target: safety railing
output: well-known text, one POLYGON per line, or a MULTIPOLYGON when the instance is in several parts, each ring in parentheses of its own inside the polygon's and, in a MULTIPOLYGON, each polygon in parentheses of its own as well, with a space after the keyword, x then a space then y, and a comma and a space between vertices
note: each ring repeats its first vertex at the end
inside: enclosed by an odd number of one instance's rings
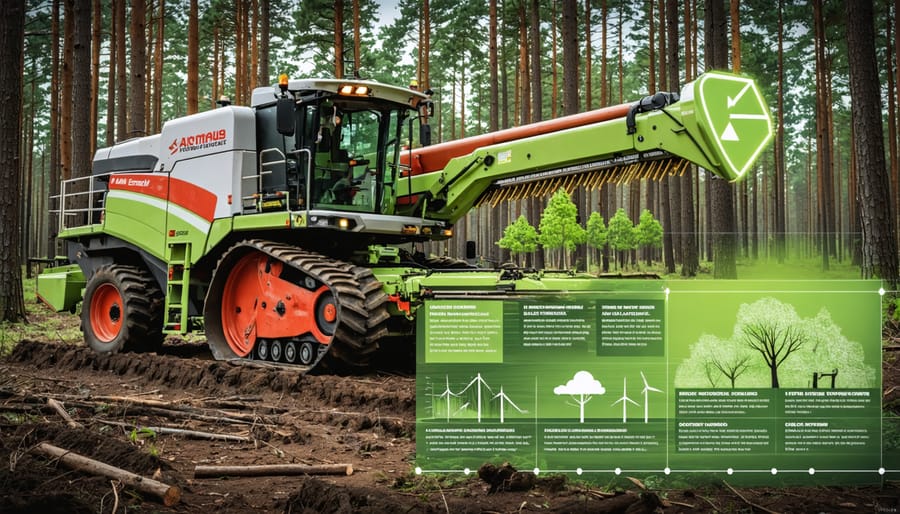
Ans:
POLYGON ((109 177, 113 173, 105 173, 65 180, 61 181, 60 193, 50 197, 50 206, 49 213, 57 215, 59 231, 88 225, 101 223, 109 177))

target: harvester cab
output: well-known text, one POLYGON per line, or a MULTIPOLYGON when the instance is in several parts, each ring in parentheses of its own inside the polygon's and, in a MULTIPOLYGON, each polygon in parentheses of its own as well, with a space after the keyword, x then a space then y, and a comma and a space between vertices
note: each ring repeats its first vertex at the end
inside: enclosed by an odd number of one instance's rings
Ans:
MULTIPOLYGON (((393 215, 395 185, 400 176, 399 160, 406 120, 415 115, 419 103, 427 100, 426 95, 410 89, 389 86, 369 81, 307 80, 289 81, 282 76, 278 91, 268 87, 255 89, 252 99, 257 121, 259 162, 259 202, 256 197, 247 198, 244 211, 282 209, 287 205, 319 220, 328 216, 315 211, 339 212, 346 211, 369 215, 393 215)), ((372 217, 365 216, 353 221, 363 221, 372 217)))

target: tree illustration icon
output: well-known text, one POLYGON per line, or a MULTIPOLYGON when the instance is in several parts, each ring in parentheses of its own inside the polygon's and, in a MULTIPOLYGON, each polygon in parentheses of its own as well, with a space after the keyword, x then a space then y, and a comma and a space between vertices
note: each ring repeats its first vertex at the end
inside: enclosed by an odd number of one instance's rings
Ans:
POLYGON ((595 395, 602 395, 607 391, 599 381, 595 379, 591 373, 587 371, 577 371, 572 379, 565 384, 555 387, 553 391, 557 395, 570 395, 579 407, 580 411, 579 423, 584 423, 584 405, 595 395))

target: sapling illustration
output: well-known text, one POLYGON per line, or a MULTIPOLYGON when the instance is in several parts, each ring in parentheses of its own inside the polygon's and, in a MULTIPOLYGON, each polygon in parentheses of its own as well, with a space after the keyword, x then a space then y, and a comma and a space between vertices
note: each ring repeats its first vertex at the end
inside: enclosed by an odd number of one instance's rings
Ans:
POLYGON ((553 391, 557 395, 570 395, 579 407, 580 411, 579 422, 584 424, 584 407, 587 402, 591 400, 593 396, 605 394, 606 390, 599 381, 595 379, 591 373, 587 371, 578 371, 566 384, 555 387, 553 391))
POLYGON ((640 215, 639 221, 634 230, 636 242, 639 247, 645 248, 646 263, 649 267, 652 263, 653 249, 662 247, 663 233, 663 228, 660 222, 653 215, 650 210, 644 209, 640 215))
POLYGON ((617 257, 616 261, 624 267, 625 261, 625 252, 633 249, 637 247, 637 243, 634 225, 623 208, 619 208, 613 217, 609 220, 607 234, 607 241, 610 248, 616 253, 617 257))
POLYGON ((537 231, 528 221, 524 215, 520 215, 515 222, 505 228, 503 236, 496 244, 500 247, 509 250, 511 257, 520 265, 525 264, 518 259, 524 254, 534 253, 538 245, 538 236, 537 231))
POLYGON ((577 207, 572 201, 568 192, 561 187, 551 198, 542 214, 539 224, 539 241, 542 246, 551 251, 559 249, 559 268, 568 268, 568 254, 573 251, 577 245, 585 242, 585 230, 578 222, 578 214, 577 207))
POLYGON ((627 422, 627 403, 631 403, 635 405, 635 406, 639 406, 639 404, 627 396, 627 377, 623 377, 623 396, 621 397, 612 404, 614 406, 621 402, 623 410, 623 415, 622 422, 625 423, 627 422))
MULTIPOLYGON (((585 241, 588 246, 595 249, 599 252, 607 245, 607 227, 603 216, 598 212, 594 211, 590 215, 586 224, 585 241)), ((596 262, 601 262, 600 257, 596 262)))

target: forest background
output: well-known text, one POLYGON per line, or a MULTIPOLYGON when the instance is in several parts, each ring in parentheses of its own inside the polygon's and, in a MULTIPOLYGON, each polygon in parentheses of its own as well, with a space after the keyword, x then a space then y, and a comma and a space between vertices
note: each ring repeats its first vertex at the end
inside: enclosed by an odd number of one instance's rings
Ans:
MULTIPOLYGON (((0 261, 9 272, 0 273, 0 310, 7 320, 18 299, 9 294, 27 258, 56 255, 54 201, 61 180, 89 175, 94 150, 129 138, 158 133, 167 119, 214 108, 222 94, 238 105, 247 105, 254 86, 274 84, 277 76, 358 76, 404 86, 414 78, 421 89, 431 89, 437 105, 433 124, 436 143, 635 100, 658 91, 675 91, 707 69, 729 69, 757 78, 777 122, 776 140, 743 182, 728 184, 694 167, 681 176, 569 192, 583 227, 595 212, 608 223, 621 208, 634 224, 647 209, 663 224, 661 246, 618 255, 622 264, 636 268, 646 261, 668 275, 738 277, 738 265, 763 264, 771 275, 796 276, 796 270, 897 280, 897 241, 900 225, 897 109, 900 104, 900 36, 895 22, 900 0, 845 2, 830 0, 727 1, 712 0, 302 0, 14 0, 2 20, 0 115, 0 261)), ((467 240, 475 240, 481 262, 499 264, 513 257, 496 243, 520 215, 537 228, 550 197, 480 207, 458 223, 453 240, 427 245, 425 252, 463 257, 467 240)), ((610 270, 610 246, 577 245, 564 262, 592 272, 610 270)), ((549 268, 563 262, 547 249, 525 253, 524 265, 549 268)))

